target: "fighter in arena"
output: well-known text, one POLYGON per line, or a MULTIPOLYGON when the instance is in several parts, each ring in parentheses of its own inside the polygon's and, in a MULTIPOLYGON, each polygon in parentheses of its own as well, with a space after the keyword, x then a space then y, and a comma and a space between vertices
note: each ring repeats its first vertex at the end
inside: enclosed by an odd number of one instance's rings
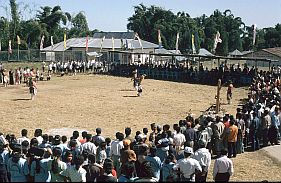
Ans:
POLYGON ((138 91, 137 95, 140 96, 141 96, 142 92, 142 84, 141 86, 143 79, 144 81, 144 79, 146 75, 147 74, 144 74, 142 75, 138 78, 136 79, 138 80, 137 85, 137 93, 138 91))

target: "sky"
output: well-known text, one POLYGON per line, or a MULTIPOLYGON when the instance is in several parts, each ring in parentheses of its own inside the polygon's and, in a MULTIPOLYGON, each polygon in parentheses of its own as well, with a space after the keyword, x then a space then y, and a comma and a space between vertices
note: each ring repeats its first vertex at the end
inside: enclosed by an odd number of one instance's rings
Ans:
MULTIPOLYGON (((159 6, 167 10, 170 10, 176 14, 177 12, 182 11, 186 12, 193 18, 205 14, 209 16, 217 9, 222 12, 227 9, 230 9, 235 17, 241 17, 243 22, 247 25, 257 24, 258 29, 266 27, 274 27, 277 23, 281 23, 281 0, 16 0, 19 5, 19 9, 23 10, 25 5, 29 5, 29 8, 22 11, 23 18, 29 19, 34 17, 36 13, 36 10, 40 10, 40 6, 48 6, 53 7, 57 5, 61 6, 62 11, 68 12, 73 15, 78 14, 81 10, 86 15, 89 27, 91 30, 95 29, 112 32, 117 31, 127 31, 128 18, 134 14, 134 7, 142 3, 146 6, 150 6, 152 5, 159 6)), ((0 0, 0 16, 7 17, 5 7, 9 6, 9 0, 0 0)))

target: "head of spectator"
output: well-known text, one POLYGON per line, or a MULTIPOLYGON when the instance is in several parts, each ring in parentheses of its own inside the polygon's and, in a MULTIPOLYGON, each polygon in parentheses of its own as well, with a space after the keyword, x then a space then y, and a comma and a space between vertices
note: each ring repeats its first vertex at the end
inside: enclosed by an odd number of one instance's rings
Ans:
POLYGON ((207 142, 203 139, 202 139, 198 141, 198 147, 201 148, 206 148, 207 142))
POLYGON ((129 137, 131 134, 131 128, 127 127, 126 129, 125 127, 125 133, 126 137, 129 137))
POLYGON ((94 154, 90 153, 88 155, 88 160, 89 164, 93 164, 96 163, 96 156, 94 154))
POLYGON ((34 135, 34 137, 37 137, 42 136, 42 129, 36 129, 34 135))
POLYGON ((156 132, 156 125, 157 124, 153 123, 151 125, 150 123, 151 130, 154 132, 156 132))
POLYGON ((22 152, 25 156, 28 152, 29 146, 30 145, 28 141, 26 140, 24 140, 21 144, 22 150, 22 152))
POLYGON ((228 154, 228 150, 226 148, 222 148, 221 150, 221 154, 222 156, 226 156, 228 154))
POLYGON ((157 148, 156 146, 152 145, 149 149, 150 156, 155 157, 156 156, 157 148))
POLYGON ((72 138, 76 140, 77 139, 79 138, 79 132, 75 130, 74 132, 73 130, 73 133, 72 138))
POLYGON ((27 137, 27 133, 28 133, 27 129, 22 129, 21 133, 22 137, 27 137))
POLYGON ((108 147, 109 146, 111 145, 111 140, 108 136, 106 139, 105 137, 105 141, 108 147))
POLYGON ((103 168, 105 173, 107 174, 111 174, 112 173, 113 165, 113 161, 110 159, 108 158, 104 160, 103 168))
POLYGON ((72 165, 73 161, 73 155, 71 151, 69 150, 67 150, 65 154, 66 159, 66 163, 71 163, 72 165))
POLYGON ((73 139, 69 142, 69 146, 71 150, 72 150, 76 149, 77 143, 78 142, 74 139, 73 139))
POLYGON ((92 135, 88 133, 87 132, 86 138, 86 142, 90 142, 92 139, 92 135))
POLYGON ((49 135, 48 138, 49 143, 52 144, 54 141, 54 136, 53 135, 49 135))
POLYGON ((168 131, 170 129, 170 125, 166 124, 163 126, 163 131, 168 131))
POLYGON ((102 131, 101 128, 96 128, 96 132, 97 136, 101 135, 102 131))
POLYGON ((78 171, 81 166, 83 165, 84 161, 84 157, 82 156, 76 156, 76 158, 74 160, 75 169, 78 171))
POLYGON ((186 126, 187 128, 191 128, 191 123, 189 122, 187 122, 186 126))
POLYGON ((30 142, 30 147, 37 147, 39 144, 38 140, 36 138, 32 138, 30 142))
POLYGON ((87 133, 87 131, 83 131, 81 134, 83 139, 86 139, 87 133))
POLYGON ((193 148, 186 146, 184 150, 184 154, 185 158, 187 158, 191 156, 192 154, 193 156, 193 148))
POLYGON ((162 129, 161 125, 157 125, 157 133, 160 133, 162 129))
POLYGON ((49 139, 49 138, 48 134, 44 134, 42 137, 43 139, 43 143, 48 143, 49 139))
POLYGON ((59 135, 56 135, 53 141, 53 145, 59 145, 61 143, 61 139, 59 135))
POLYGON ((62 143, 66 143, 67 141, 67 137, 66 136, 62 136, 62 143))
POLYGON ((61 148, 57 147, 56 146, 53 150, 53 159, 51 165, 51 169, 52 173, 56 174, 59 173, 59 165, 58 161, 59 162, 62 155, 62 151, 61 148))
POLYGON ((139 178, 146 179, 152 179, 154 176, 154 174, 152 166, 150 162, 148 161, 146 161, 142 163, 140 169, 143 171, 140 171, 139 178))
POLYGON ((143 132, 146 136, 148 133, 148 128, 143 128, 143 132))

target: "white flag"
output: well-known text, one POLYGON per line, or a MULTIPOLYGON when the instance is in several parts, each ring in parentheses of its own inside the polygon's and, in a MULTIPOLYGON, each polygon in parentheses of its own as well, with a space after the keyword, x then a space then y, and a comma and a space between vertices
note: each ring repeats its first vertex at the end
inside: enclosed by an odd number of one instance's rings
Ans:
POLYGON ((44 40, 45 36, 43 35, 41 39, 40 46, 40 50, 44 49, 43 48, 44 40))
POLYGON ((255 23, 253 26, 253 47, 255 45, 256 39, 256 31, 257 25, 255 23))
POLYGON ((12 43, 10 39, 9 41, 9 45, 8 50, 9 54, 12 54, 12 43))
POLYGON ((53 45, 53 36, 51 36, 51 45, 53 48, 54 43, 53 45))
POLYGON ((178 31, 176 38, 176 54, 178 49, 179 43, 179 33, 178 31))
POLYGON ((217 44, 220 43, 222 43, 222 39, 220 37, 220 33, 217 31, 214 41, 214 45, 213 49, 214 53, 217 47, 217 44))
POLYGON ((137 32, 135 35, 135 38, 137 38, 141 47, 141 48, 143 52, 143 48, 140 37, 139 36, 137 32))

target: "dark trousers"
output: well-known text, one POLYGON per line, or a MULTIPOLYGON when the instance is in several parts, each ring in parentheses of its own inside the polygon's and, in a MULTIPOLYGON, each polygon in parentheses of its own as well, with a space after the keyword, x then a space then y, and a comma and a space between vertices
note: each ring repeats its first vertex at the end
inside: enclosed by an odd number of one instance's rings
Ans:
POLYGON ((230 177, 230 175, 227 171, 227 173, 217 173, 215 177, 215 182, 228 182, 230 177))
POLYGON ((252 143, 252 145, 251 143, 252 149, 253 151, 261 149, 260 148, 260 142, 258 141, 260 141, 258 136, 258 132, 254 132, 252 136, 252 140, 251 138, 252 143))
POLYGON ((271 144, 271 145, 279 143, 278 142, 278 138, 277 140, 278 136, 277 137, 278 133, 278 129, 273 126, 272 125, 269 129, 268 133, 268 137, 271 144))
POLYGON ((233 154, 233 157, 236 157, 237 152, 236 149, 236 142, 228 142, 228 157, 231 158, 233 154))
POLYGON ((208 172, 203 172, 205 173, 196 174, 195 177, 195 182, 206 182, 206 177, 207 179, 208 172))
POLYGON ((263 145, 264 147, 268 145, 268 128, 264 128, 266 129, 263 129, 262 134, 263 139, 262 137, 263 145))

